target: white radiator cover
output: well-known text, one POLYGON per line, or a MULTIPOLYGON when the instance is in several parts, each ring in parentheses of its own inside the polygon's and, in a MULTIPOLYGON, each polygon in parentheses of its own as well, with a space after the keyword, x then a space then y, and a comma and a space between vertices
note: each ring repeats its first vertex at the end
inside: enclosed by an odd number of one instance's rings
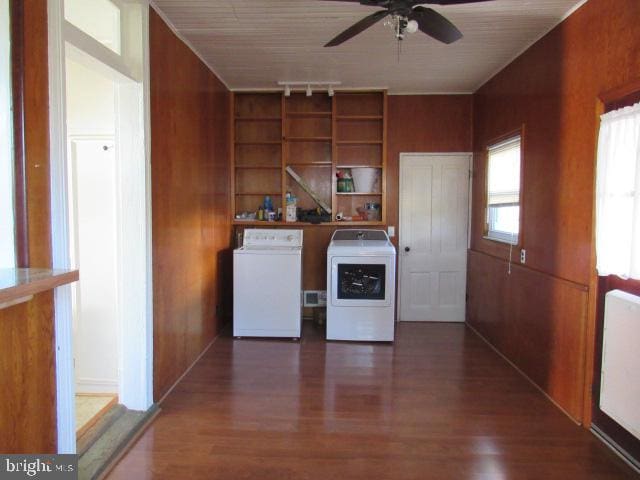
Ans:
POLYGON ((605 299, 605 311, 603 345, 603 354, 601 374, 600 409, 640 440, 640 297, 618 290, 614 290, 607 293, 605 299))

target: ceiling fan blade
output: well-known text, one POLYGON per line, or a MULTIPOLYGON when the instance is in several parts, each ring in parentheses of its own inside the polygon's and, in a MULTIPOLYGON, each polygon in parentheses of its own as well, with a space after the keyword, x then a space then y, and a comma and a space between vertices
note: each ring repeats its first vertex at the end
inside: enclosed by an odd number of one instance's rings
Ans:
POLYGON ((419 6, 416 6, 409 17, 410 20, 415 20, 418 24, 420 30, 424 33, 446 44, 452 43, 463 37, 462 33, 447 19, 432 9, 419 6))
POLYGON ((422 1, 415 1, 414 4, 424 4, 449 5, 475 3, 490 1, 492 0, 426 0, 422 1))
MULTIPOLYGON (((391 3, 392 3, 392 0, 321 0, 324 1, 337 1, 342 2, 359 3, 366 6, 376 6, 385 7, 391 3)), ((426 2, 415 2, 416 4, 421 3, 428 3, 426 2)))
POLYGON ((364 18, 338 35, 325 45, 325 47, 331 47, 339 45, 355 36, 373 25, 391 13, 387 10, 375 12, 375 13, 364 18))

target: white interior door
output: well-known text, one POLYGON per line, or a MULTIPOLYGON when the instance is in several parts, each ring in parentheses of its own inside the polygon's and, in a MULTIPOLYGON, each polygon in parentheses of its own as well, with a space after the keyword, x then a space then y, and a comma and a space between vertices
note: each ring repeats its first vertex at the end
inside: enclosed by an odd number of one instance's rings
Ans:
POLYGON ((466 266, 468 240, 469 184, 470 154, 400 154, 400 205, 399 260, 400 271, 399 288, 399 321, 434 321, 461 322, 465 320, 466 266))

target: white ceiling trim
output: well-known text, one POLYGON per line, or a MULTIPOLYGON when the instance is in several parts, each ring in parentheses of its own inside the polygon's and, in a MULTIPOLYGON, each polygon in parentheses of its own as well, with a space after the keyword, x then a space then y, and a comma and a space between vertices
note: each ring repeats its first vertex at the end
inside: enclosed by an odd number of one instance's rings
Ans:
POLYGON ((581 0, 581 1, 568 10, 559 20, 559 21, 532 41, 516 54, 507 62, 478 84, 471 93, 474 93, 512 63, 534 45, 559 25, 580 8, 586 4, 590 0, 581 0))
POLYGON ((173 23, 157 5, 154 0, 149 0, 149 4, 160 17, 165 22, 172 32, 176 35, 219 80, 230 92, 231 89, 225 80, 220 76, 209 62, 199 53, 188 39, 177 29, 173 23))

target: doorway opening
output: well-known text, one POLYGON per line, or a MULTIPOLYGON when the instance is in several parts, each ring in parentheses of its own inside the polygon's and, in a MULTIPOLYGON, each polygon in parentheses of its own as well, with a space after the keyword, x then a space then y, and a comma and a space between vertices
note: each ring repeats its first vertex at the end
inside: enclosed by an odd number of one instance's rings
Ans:
POLYGON ((58 453, 75 453, 83 448, 76 440, 76 433, 90 428, 92 422, 106 413, 116 403, 118 412, 146 412, 152 405, 152 353, 149 131, 148 3, 142 0, 103 0, 92 2, 77 0, 49 0, 49 53, 52 235, 54 268, 78 268, 81 278, 76 286, 57 289, 55 296, 58 453))
POLYGON ((106 412, 107 407, 117 403, 119 378, 118 371, 118 335, 117 289, 118 279, 116 162, 116 81, 93 68, 89 62, 82 63, 66 56, 66 112, 67 140, 70 255, 72 268, 80 270, 82 281, 72 285, 73 345, 75 376, 76 431, 79 437, 106 412))

